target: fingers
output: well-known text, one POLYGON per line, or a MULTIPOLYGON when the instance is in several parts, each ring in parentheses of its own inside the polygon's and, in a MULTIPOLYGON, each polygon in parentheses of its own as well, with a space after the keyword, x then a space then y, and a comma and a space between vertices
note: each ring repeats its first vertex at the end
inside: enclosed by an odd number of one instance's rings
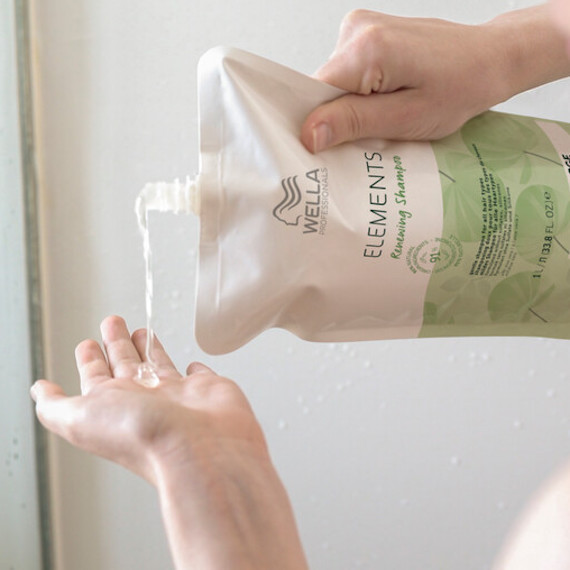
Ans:
MULTIPOLYGON (((94 340, 85 340, 76 347, 76 361, 81 380, 82 392, 87 393, 97 385, 112 378, 136 378, 139 366, 144 359, 146 348, 146 330, 142 329, 138 330, 131 336, 123 318, 116 316, 110 316, 102 321, 101 330, 105 352, 101 348, 94 340)), ((160 376, 179 377, 181 376, 160 342, 156 338, 152 357, 160 376)))
POLYGON ((97 385, 111 378, 112 373, 103 351, 97 342, 93 340, 84 340, 76 348, 75 353, 76 365, 79 373, 82 393, 87 394, 97 385))
POLYGON ((363 10, 356 10, 348 14, 343 20, 336 48, 328 60, 314 75, 318 79, 352 93, 356 93, 365 95, 386 90, 383 85, 384 79, 384 71, 381 63, 387 60, 386 53, 388 45, 385 41, 383 27, 376 22, 384 16, 363 10))
MULTIPOLYGON (((147 337, 146 329, 138 329, 131 336, 124 320, 117 316, 106 317, 101 326, 103 340, 113 377, 127 377, 131 378, 137 375, 138 367, 145 358, 147 337)), ((151 358, 158 368, 159 376, 181 376, 160 342, 155 337, 151 358)))
POLYGON ((138 367, 142 360, 140 355, 131 338, 129 331, 125 322, 121 317, 115 316, 109 316, 101 323, 101 332, 112 376, 117 377, 132 378, 136 376, 138 367))
POLYGON ((377 57, 368 61, 361 52, 356 55, 353 50, 348 51, 335 52, 329 61, 320 68, 314 75, 318 79, 329 84, 349 92, 365 95, 375 92, 379 92, 383 90, 382 88, 384 77, 383 71, 379 64, 379 58, 377 57))
POLYGON ((316 78, 352 93, 367 95, 377 92, 393 92, 403 87, 415 85, 417 66, 415 53, 409 54, 408 51, 418 44, 417 27, 409 34, 410 19, 391 16, 365 10, 356 10, 351 12, 343 19, 336 48, 329 59, 315 74, 316 78))
POLYGON ((474 74, 481 67, 473 52, 473 45, 481 45, 479 28, 432 19, 401 18, 363 10, 357 10, 348 14, 343 21, 337 45, 330 59, 316 74, 317 78, 345 90, 350 93, 313 110, 302 127, 301 140, 308 150, 315 153, 344 142, 367 138, 377 138, 391 140, 432 140, 446 136, 461 126, 465 120, 487 108, 471 86, 474 74))
MULTIPOLYGON (((174 364, 159 340, 155 336, 153 348, 154 348, 151 356, 154 363, 157 367, 159 376, 180 377, 181 375, 174 364)), ((146 348, 146 329, 139 329, 132 334, 132 342, 141 358, 142 359, 144 357, 146 348)))

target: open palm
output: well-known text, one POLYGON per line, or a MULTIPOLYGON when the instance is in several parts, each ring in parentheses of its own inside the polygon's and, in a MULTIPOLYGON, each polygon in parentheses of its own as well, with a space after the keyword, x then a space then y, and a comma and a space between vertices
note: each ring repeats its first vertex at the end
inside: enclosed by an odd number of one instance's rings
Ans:
POLYGON ((59 385, 45 380, 37 381, 32 390, 39 419, 47 428, 76 446, 121 464, 155 484, 153 465, 160 456, 179 454, 187 460, 189 450, 200 456, 231 452, 267 455, 267 449, 262 431, 244 394, 234 382, 218 375, 202 364, 194 363, 188 367, 186 377, 179 373, 162 346, 157 342, 154 357, 160 379, 159 386, 152 388, 143 387, 134 380, 139 364, 144 360, 145 330, 138 330, 131 336, 123 319, 112 315, 101 324, 103 347, 93 340, 85 340, 76 347, 76 358, 81 384, 81 396, 67 396, 59 385))

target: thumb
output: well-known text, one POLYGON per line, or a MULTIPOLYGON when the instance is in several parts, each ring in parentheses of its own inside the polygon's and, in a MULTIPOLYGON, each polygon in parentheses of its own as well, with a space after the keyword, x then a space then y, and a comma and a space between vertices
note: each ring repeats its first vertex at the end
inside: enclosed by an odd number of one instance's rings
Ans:
POLYGON ((415 98, 413 90, 402 90, 391 93, 364 95, 348 94, 326 103, 318 107, 308 115, 301 129, 301 141, 309 151, 316 153, 345 142, 366 138, 375 138, 401 140, 416 140, 426 138, 423 134, 424 127, 419 100, 415 98))
POLYGON ((72 410, 70 404, 71 399, 67 397, 61 387, 54 383, 44 380, 39 380, 34 383, 30 390, 30 394, 36 405, 36 413, 41 423, 48 429, 60 435, 64 436, 65 427, 70 423, 71 414, 72 410))
POLYGON ((30 387, 30 394, 32 398, 37 405, 40 405, 46 402, 53 401, 65 396, 65 394, 60 386, 46 380, 38 380, 30 387))

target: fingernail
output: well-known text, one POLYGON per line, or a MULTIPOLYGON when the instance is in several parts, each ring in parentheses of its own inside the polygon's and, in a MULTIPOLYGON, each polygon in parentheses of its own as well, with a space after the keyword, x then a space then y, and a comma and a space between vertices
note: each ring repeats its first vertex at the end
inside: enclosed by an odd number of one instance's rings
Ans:
POLYGON ((37 400, 37 386, 35 382, 30 388, 30 395, 34 402, 37 400))
POLYGON ((320 123, 313 128, 313 152, 317 153, 324 150, 330 146, 332 137, 332 133, 330 127, 327 123, 320 123))

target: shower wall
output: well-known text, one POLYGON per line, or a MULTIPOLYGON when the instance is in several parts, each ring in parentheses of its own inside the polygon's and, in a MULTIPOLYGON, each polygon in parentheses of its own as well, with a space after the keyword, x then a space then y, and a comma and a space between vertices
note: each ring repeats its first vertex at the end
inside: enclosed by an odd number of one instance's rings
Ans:
MULTIPOLYGON (((270 331, 230 356, 208 357, 195 344, 192 329, 198 223, 192 216, 156 215, 150 219, 155 262, 156 330, 180 367, 197 358, 242 385, 266 432, 274 460, 289 491, 312 569, 376 568, 417 570, 481 570, 488 568, 506 532, 530 494, 570 452, 570 353, 566 342, 540 339, 478 338, 321 345, 305 343, 282 331, 270 331)), ((388 0, 356 4, 348 0, 247 0, 232 4, 222 0, 43 0, 35 2, 36 46, 46 332, 49 375, 71 394, 79 391, 72 350, 82 338, 99 336, 98 324, 106 314, 121 313, 133 328, 145 325, 143 249, 132 208, 139 189, 148 181, 173 179, 198 172, 196 66, 201 53, 218 44, 234 45, 311 74, 332 52, 342 16, 353 8, 368 8, 401 15, 438 17, 479 24, 503 11, 530 4, 522 1, 388 0)), ((54 532, 59 570, 172 569, 154 490, 127 471, 51 439, 54 532)), ((502 110, 570 121, 570 83, 565 80, 519 96, 498 107, 502 110)))

